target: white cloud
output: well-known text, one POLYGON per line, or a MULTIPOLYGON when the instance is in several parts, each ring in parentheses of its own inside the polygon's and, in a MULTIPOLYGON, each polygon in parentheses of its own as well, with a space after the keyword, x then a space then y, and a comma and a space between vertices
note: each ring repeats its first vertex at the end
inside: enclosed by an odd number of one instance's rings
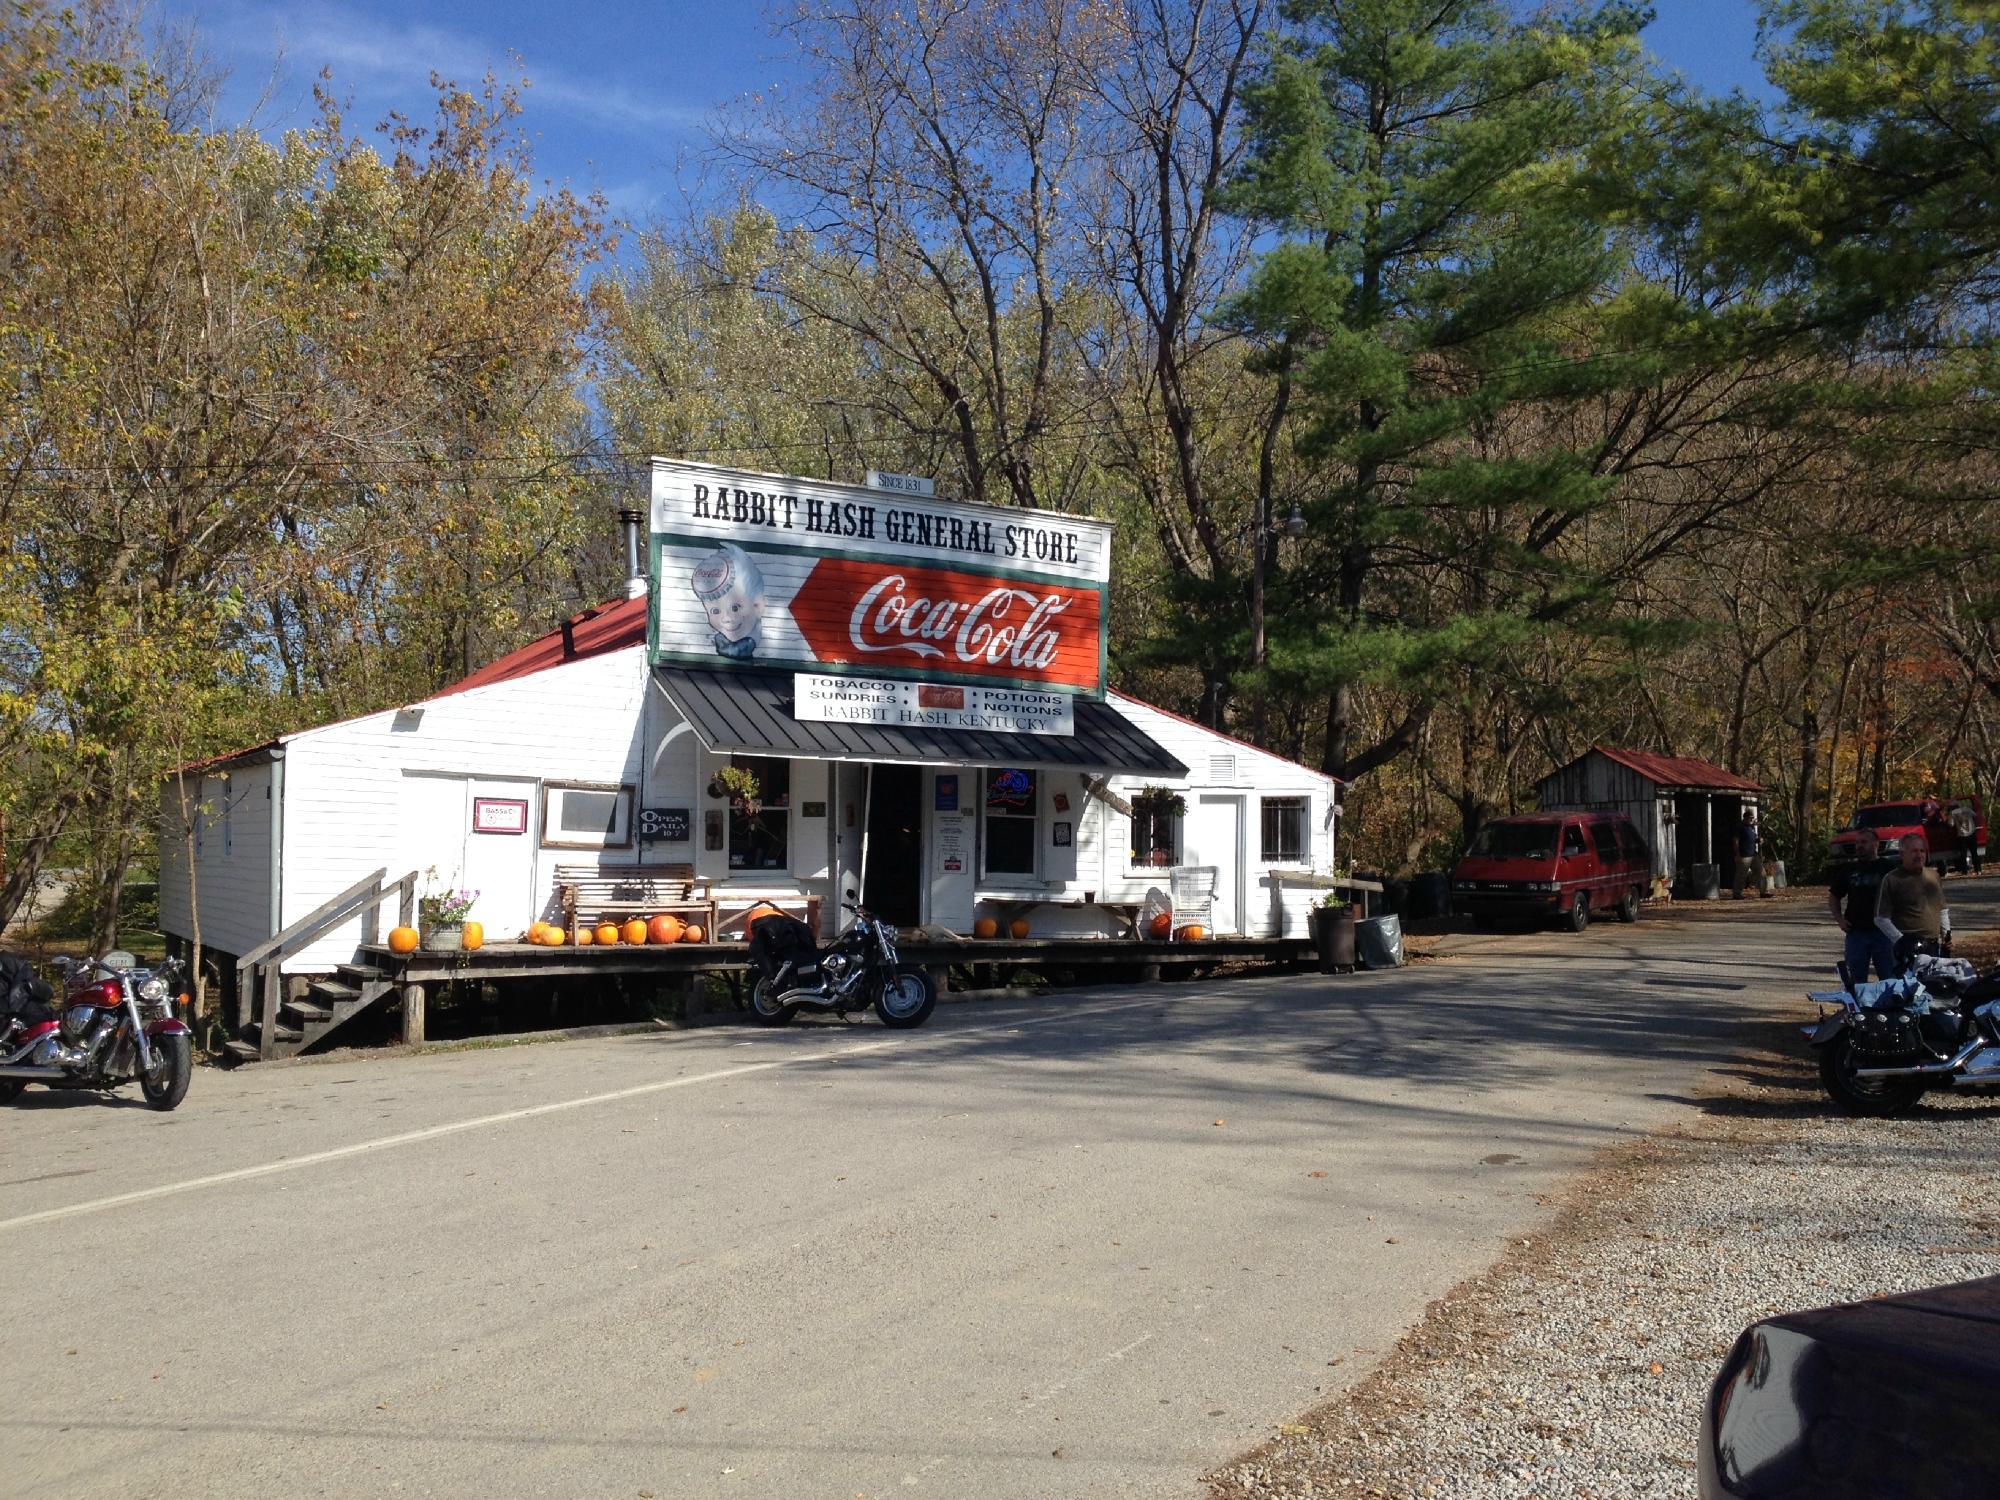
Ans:
MULTIPOLYGON (((606 78, 579 77, 528 56, 515 58, 505 44, 423 23, 379 18, 340 4, 314 3, 256 16, 275 34, 291 67, 308 76, 330 67, 337 93, 346 85, 371 94, 384 90, 426 91, 433 71, 463 86, 473 86, 490 71, 503 81, 525 74, 530 83, 523 102, 531 115, 540 108, 639 138, 690 134, 708 114, 705 108, 641 92, 606 78)), ((235 22, 250 21, 249 8, 238 4, 235 22)))

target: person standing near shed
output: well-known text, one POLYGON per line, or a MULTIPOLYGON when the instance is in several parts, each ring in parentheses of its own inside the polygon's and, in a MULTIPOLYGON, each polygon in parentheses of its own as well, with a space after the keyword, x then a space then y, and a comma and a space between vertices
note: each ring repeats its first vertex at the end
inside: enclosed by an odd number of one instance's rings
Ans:
POLYGON ((1875 922, 1881 879, 1896 866, 1896 861, 1881 854, 1878 837, 1872 828, 1861 828, 1856 835, 1856 862, 1835 872, 1828 887, 1831 914, 1845 936, 1844 957, 1850 978, 1857 983, 1867 980, 1872 963, 1876 979, 1890 978, 1897 970, 1891 940, 1878 929, 1875 922))
POLYGON ((1753 806, 1744 808, 1736 835, 1736 855, 1734 864, 1733 897, 1738 900, 1743 899, 1746 877, 1762 892, 1762 871, 1760 853, 1760 829, 1757 822, 1756 810, 1753 806))
POLYGON ((1941 877, 1928 864, 1928 847, 1921 834, 1905 834, 1899 841, 1900 864, 1881 877, 1874 925, 1893 947, 1897 970, 1901 971, 1918 951, 1945 952, 1949 949, 1950 915, 1945 905, 1941 877))

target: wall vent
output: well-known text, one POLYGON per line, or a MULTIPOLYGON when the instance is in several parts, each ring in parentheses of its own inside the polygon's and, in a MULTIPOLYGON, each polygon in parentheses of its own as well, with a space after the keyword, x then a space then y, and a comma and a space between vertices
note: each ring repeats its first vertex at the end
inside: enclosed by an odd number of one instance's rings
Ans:
POLYGON ((1238 778, 1237 757, 1233 754, 1212 754, 1209 759, 1209 781, 1213 784, 1228 784, 1236 782, 1238 778))

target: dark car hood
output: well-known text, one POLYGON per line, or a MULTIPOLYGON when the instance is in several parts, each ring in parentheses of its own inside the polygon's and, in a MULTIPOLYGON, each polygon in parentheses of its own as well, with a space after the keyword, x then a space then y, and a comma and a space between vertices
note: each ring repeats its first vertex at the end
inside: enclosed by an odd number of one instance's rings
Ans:
POLYGON ((1700 1455, 1703 1496, 1758 1500, 1988 1500, 1998 1492, 1992 1446, 2000 1432, 2000 1276, 1865 1302, 1781 1315, 1752 1326, 1739 1340, 1709 1396, 1700 1455))

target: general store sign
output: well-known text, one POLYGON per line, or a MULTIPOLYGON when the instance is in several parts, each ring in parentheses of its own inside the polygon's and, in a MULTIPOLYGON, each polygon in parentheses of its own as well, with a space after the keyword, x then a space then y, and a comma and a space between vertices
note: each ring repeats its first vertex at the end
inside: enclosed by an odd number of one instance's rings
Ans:
POLYGON ((1104 686, 1104 593, 1109 577, 1110 523, 1041 511, 970 504, 678 461, 654 460, 652 492, 652 651, 655 660, 744 666, 851 667, 873 677, 1013 686, 1101 696, 1104 686))
POLYGON ((1063 736, 1074 736, 1074 694, 1058 690, 938 683, 799 673, 795 675, 794 718, 857 723, 903 728, 942 728, 1063 736))

